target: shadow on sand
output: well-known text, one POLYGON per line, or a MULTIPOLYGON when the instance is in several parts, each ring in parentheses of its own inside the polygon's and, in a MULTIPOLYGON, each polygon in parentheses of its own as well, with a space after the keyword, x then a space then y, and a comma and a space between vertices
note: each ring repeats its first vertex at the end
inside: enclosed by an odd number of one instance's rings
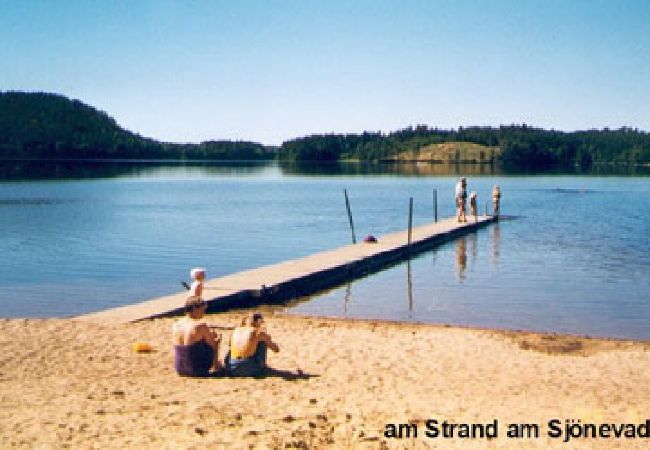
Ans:
POLYGON ((264 374, 253 378, 271 378, 275 377, 284 379, 286 381, 307 380, 315 377, 319 377, 320 375, 306 373, 299 369, 295 371, 284 370, 272 368, 267 368, 264 374))
POLYGON ((245 376, 232 376, 222 370, 218 372, 210 374, 210 378, 216 377, 217 378, 230 378, 234 379, 239 378, 252 378, 256 379, 275 378, 281 378, 286 381, 307 380, 311 378, 320 377, 320 375, 306 373, 299 369, 295 371, 286 370, 271 368, 267 367, 264 374, 253 376, 243 377, 245 376))

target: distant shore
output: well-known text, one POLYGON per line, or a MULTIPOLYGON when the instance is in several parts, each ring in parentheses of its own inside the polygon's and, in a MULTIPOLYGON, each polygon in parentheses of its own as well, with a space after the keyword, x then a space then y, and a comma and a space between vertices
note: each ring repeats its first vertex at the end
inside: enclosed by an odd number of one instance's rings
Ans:
MULTIPOLYGON (((251 444, 267 448, 399 448, 435 444, 450 448, 493 448, 495 441, 457 439, 431 440, 422 434, 429 418, 459 423, 524 422, 545 424, 549 419, 577 419, 592 423, 642 423, 650 410, 650 342, 584 338, 572 336, 359 320, 334 319, 266 313, 268 330, 281 346, 281 353, 269 355, 269 363, 276 371, 264 379, 182 379, 173 372, 170 327, 174 319, 161 319, 129 324, 91 324, 69 319, 0 319, 0 339, 3 345, 0 379, 2 406, 0 413, 0 447, 44 447, 159 448, 163 447, 246 448, 251 444), (392 439, 384 436, 387 423, 415 424, 421 430, 418 438, 392 439), (155 352, 141 355, 131 350, 134 342, 153 344, 155 352)), ((645 448, 645 439, 574 439, 569 448, 591 448, 595 447, 645 448)), ((543 435, 538 439, 518 440, 519 447, 549 447, 561 442, 543 435)), ((209 316, 208 320, 219 325, 236 325, 241 313, 233 312, 209 316)), ((509 446, 503 429, 496 446, 509 446)))
MULTIPOLYGON (((274 158, 246 159, 222 159, 176 158, 0 158, 0 163, 37 163, 41 162, 54 163, 105 163, 128 164, 165 164, 170 163, 183 164, 260 164, 277 163, 283 165, 295 165, 312 164, 316 165, 347 164, 401 164, 405 165, 423 163, 444 166, 454 166, 458 165, 465 166, 503 166, 505 162, 501 160, 489 160, 461 159, 457 161, 452 161, 440 159, 414 158, 410 159, 404 156, 366 160, 355 158, 343 158, 335 160, 313 160, 291 161, 274 158)), ((610 166, 631 167, 650 167, 650 163, 637 163, 626 161, 598 161, 583 169, 587 170, 591 167, 606 167, 610 166)), ((581 167, 577 164, 565 165, 559 164, 540 169, 540 171, 547 170, 551 171, 564 168, 581 167)))

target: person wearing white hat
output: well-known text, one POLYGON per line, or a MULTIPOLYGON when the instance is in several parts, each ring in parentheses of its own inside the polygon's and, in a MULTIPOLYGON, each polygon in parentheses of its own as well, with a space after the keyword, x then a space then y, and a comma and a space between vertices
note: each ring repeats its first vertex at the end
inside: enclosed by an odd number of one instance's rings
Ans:
POLYGON ((204 297, 202 296, 203 290, 203 281, 205 280, 206 272, 205 268, 202 268, 194 268, 190 271, 190 275, 193 280, 190 289, 190 295, 195 296, 201 299, 204 297))

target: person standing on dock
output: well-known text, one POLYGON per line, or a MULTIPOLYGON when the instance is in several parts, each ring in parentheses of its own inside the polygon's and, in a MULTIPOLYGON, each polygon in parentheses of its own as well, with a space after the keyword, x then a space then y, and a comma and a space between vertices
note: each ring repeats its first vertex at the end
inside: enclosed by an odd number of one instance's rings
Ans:
POLYGON ((493 210, 493 215, 496 217, 500 216, 499 215, 500 205, 501 193, 499 185, 495 185, 492 192, 493 210))
POLYGON ((457 218, 458 222, 467 222, 466 215, 466 206, 467 192, 466 187, 467 185, 465 177, 461 177, 459 181, 457 182, 455 190, 455 201, 457 209, 457 218))
POLYGON ((472 191, 469 197, 470 209, 470 213, 477 221, 477 193, 474 191, 472 191))

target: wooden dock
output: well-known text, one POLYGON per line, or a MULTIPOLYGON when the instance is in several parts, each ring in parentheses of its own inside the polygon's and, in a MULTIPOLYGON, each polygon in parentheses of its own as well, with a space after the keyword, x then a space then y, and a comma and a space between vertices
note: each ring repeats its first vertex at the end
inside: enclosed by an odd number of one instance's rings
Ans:
MULTIPOLYGON (((358 243, 296 259, 237 273, 206 281, 204 285, 204 297, 208 303, 208 312, 215 312, 227 309, 277 303, 323 290, 380 270, 459 236, 475 231, 497 219, 491 216, 479 216, 476 221, 471 217, 467 223, 458 223, 454 217, 412 229, 411 246, 408 245, 408 230, 389 234, 378 238, 378 243, 358 243)), ((187 291, 156 299, 79 316, 74 319, 101 322, 129 322, 182 313, 187 291)))

